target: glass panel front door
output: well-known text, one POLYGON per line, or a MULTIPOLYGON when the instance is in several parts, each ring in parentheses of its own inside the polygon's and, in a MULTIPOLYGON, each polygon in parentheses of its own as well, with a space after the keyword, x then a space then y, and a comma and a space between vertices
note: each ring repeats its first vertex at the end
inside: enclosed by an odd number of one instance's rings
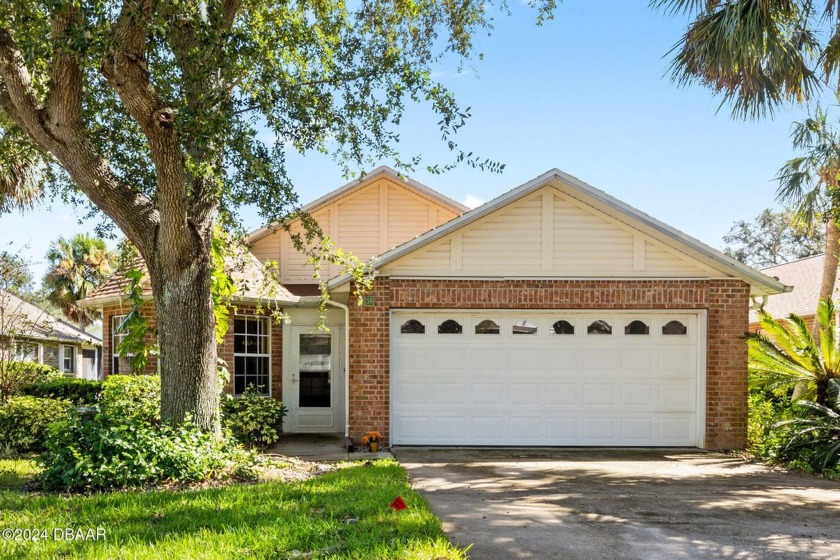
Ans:
POLYGON ((299 334, 299 376, 298 407, 303 408, 327 408, 331 406, 331 384, 332 352, 331 334, 299 334))

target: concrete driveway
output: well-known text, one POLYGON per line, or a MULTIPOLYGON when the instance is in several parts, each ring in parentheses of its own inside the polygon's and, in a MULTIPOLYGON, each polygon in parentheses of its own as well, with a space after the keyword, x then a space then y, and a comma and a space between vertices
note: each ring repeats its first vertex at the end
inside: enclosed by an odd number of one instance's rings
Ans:
POLYGON ((777 472, 724 455, 683 450, 489 449, 394 448, 394 454, 406 468, 414 487, 426 497, 454 543, 463 547, 472 544, 469 554, 471 559, 591 559, 726 558, 749 559, 788 558, 840 558, 840 483, 802 475, 777 472))

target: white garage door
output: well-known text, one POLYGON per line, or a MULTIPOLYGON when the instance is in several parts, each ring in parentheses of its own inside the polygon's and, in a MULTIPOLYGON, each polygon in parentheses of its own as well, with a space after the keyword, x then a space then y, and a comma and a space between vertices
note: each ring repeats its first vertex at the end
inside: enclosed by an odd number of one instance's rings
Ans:
POLYGON ((705 312, 525 311, 394 311, 391 318, 391 431, 393 444, 459 445, 703 446, 705 312))

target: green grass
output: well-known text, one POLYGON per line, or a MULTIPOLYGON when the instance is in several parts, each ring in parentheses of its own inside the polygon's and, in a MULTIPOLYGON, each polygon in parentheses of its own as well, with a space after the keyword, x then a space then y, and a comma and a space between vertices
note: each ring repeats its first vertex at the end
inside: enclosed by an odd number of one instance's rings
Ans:
POLYGON ((0 558, 123 558, 127 559, 172 558, 186 559, 209 558, 350 558, 367 559, 404 558, 437 560, 466 558, 464 553, 451 545, 425 500, 410 488, 405 471, 393 460, 380 460, 366 466, 358 462, 306 482, 257 484, 191 491, 120 492, 87 496, 31 495, 18 490, 35 471, 31 461, 0 461, 0 487, 13 488, 0 491, 0 528, 47 529, 51 538, 55 528, 105 529, 106 541, 73 541, 48 539, 40 542, 0 541, 0 558), (409 508, 398 512, 388 506, 400 494, 409 508))

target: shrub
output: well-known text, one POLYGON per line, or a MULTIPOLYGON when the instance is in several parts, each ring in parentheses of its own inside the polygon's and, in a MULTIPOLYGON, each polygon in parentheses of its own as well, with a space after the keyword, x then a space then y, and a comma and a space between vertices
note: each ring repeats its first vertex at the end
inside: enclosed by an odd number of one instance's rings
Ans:
POLYGON ((778 454, 779 448, 785 444, 782 432, 776 429, 775 425, 782 421, 794 418, 788 397, 775 396, 772 392, 754 388, 750 390, 748 402, 749 411, 748 422, 748 440, 749 450, 761 458, 774 461, 779 459, 778 454))
POLYGON ((160 378, 156 375, 111 375, 103 382, 100 400, 100 407, 101 413, 115 420, 131 420, 136 418, 151 424, 160 424, 160 378))
POLYGON ((204 433, 192 424, 153 426, 137 415, 126 421, 114 422, 101 414, 90 421, 75 417, 62 424, 52 425, 45 443, 46 451, 37 459, 44 469, 40 477, 42 486, 49 489, 109 489, 125 487, 136 487, 165 482, 192 482, 235 475, 254 462, 254 457, 230 439, 219 439, 210 434, 204 433))
POLYGON ((278 441, 282 427, 282 420, 287 411, 284 405, 270 397, 261 396, 253 387, 248 387, 241 397, 235 398, 225 395, 221 403, 222 419, 223 426, 241 443, 250 447, 266 447, 278 441))
POLYGON ((33 383, 50 381, 63 376, 60 372, 49 366, 30 361, 18 362, 14 361, 10 362, 0 361, 0 401, 4 401, 13 396, 19 394, 22 388, 33 383))
POLYGON ((99 400, 102 389, 102 382, 72 378, 62 377, 53 380, 32 384, 23 388, 22 393, 26 395, 43 398, 63 399, 69 401, 77 406, 94 406, 99 400))
POLYGON ((801 400, 796 403, 794 409, 797 415, 792 419, 779 422, 773 426, 784 435, 785 446, 780 447, 780 455, 793 463, 808 465, 808 471, 825 472, 832 472, 840 466, 840 379, 831 379, 827 390, 828 405, 801 400))
POLYGON ((72 405, 66 401, 53 399, 22 396, 12 398, 4 404, 0 404, 0 432, 5 446, 18 453, 42 451, 48 427, 51 423, 65 421, 71 417, 73 413, 72 405))

